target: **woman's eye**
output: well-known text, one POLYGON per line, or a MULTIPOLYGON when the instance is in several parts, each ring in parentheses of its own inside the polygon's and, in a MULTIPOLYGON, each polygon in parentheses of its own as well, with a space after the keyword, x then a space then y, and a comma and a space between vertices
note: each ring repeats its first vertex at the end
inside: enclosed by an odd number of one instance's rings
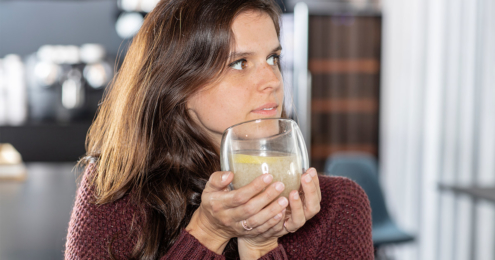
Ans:
POLYGON ((231 67, 234 69, 238 70, 242 70, 246 68, 247 66, 247 61, 243 59, 241 60, 239 60, 234 62, 229 65, 231 67))
POLYGON ((274 66, 272 65, 277 65, 279 62, 279 55, 274 55, 270 56, 267 60, 267 62, 268 64, 274 66))

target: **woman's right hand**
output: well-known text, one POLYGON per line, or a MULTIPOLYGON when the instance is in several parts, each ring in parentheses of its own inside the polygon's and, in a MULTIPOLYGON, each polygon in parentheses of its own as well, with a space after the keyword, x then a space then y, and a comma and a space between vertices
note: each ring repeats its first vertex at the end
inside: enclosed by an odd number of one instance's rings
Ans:
POLYGON ((273 177, 269 174, 264 174, 258 177, 248 185, 236 190, 229 191, 228 184, 233 180, 233 173, 229 172, 216 172, 211 175, 202 194, 202 201, 200 206, 194 213, 192 218, 186 230, 197 239, 205 246, 218 254, 222 253, 226 245, 231 238, 245 236, 255 236, 263 233, 283 221, 283 218, 277 218, 288 205, 288 200, 284 197, 275 200, 285 188, 282 182, 272 183, 273 177), (248 231, 243 227, 242 221, 249 219, 248 225, 254 229, 248 231))

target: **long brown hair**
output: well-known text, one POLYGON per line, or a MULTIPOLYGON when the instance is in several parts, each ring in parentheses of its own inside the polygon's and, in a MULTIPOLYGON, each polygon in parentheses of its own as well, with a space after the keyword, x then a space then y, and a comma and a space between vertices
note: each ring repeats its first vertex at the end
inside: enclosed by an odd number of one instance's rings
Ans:
POLYGON ((80 163, 84 165, 94 161, 96 172, 92 180, 95 188, 96 204, 112 203, 127 194, 131 196, 134 202, 143 205, 141 213, 144 217, 132 258, 155 259, 165 254, 177 239, 180 233, 188 224, 193 213, 201 203, 201 194, 211 173, 220 170, 219 158, 214 145, 200 127, 190 118, 186 109, 186 101, 204 85, 217 79, 227 64, 234 39, 231 26, 235 17, 242 12, 254 9, 268 14, 272 19, 279 36, 279 6, 272 0, 162 0, 146 18, 142 27, 133 40, 120 70, 109 87, 99 108, 97 116, 89 131, 86 142, 87 155, 80 163))

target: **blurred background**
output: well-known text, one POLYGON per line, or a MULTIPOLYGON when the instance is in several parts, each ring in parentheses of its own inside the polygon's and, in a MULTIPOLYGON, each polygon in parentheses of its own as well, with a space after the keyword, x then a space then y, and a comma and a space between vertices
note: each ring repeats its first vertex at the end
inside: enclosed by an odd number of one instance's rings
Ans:
MULTIPOLYGON (((310 153, 311 164, 322 174, 346 176, 358 182, 368 194, 373 212, 373 238, 376 259, 495 259, 495 0, 277 0, 283 11, 281 41, 283 47, 282 64, 287 101, 286 109, 299 122, 310 153)), ((0 0, 0 259, 62 259, 66 234, 77 187, 75 164, 85 153, 84 139, 105 89, 122 62, 129 44, 148 12, 152 11, 158 0, 0 0)))

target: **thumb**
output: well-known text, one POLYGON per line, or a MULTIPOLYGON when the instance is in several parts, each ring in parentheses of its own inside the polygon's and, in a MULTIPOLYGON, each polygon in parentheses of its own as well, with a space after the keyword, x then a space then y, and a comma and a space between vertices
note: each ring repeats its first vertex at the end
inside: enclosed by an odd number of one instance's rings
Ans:
POLYGON ((206 184, 204 191, 207 192, 212 192, 225 190, 232 180, 233 178, 233 174, 232 172, 224 171, 218 171, 213 173, 210 177, 210 178, 206 184))

